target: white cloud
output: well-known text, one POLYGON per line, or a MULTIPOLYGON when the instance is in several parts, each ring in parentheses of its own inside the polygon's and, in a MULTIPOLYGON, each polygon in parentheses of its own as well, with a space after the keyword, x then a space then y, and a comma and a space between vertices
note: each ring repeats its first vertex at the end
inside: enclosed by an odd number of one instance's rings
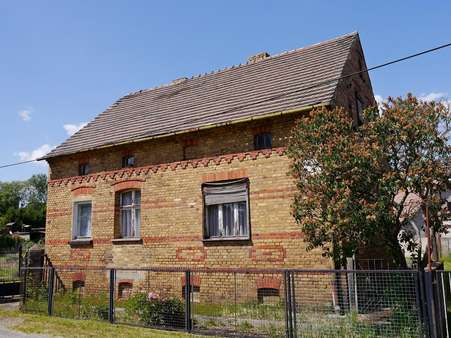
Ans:
POLYGON ((32 109, 25 109, 18 112, 19 117, 24 121, 27 122, 31 120, 32 109))
POLYGON ((419 97, 420 100, 425 102, 438 101, 443 101, 448 95, 448 93, 442 92, 430 92, 432 93, 425 94, 421 94, 419 97))
POLYGON ((39 147, 38 148, 31 151, 22 151, 18 153, 14 154, 19 157, 21 161, 27 161, 34 160, 43 156, 50 152, 54 147, 49 145, 50 144, 44 144, 39 147))
POLYGON ((87 125, 87 122, 82 122, 78 124, 64 124, 63 127, 65 130, 68 136, 72 136, 74 134, 82 128, 87 125))

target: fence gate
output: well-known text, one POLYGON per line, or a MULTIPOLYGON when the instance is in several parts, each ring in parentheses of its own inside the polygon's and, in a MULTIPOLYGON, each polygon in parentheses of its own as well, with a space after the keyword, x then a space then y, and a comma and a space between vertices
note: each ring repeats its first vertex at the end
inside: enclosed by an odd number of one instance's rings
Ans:
POLYGON ((22 248, 19 246, 14 248, 0 249, 0 301, 4 301, 15 296, 20 296, 21 275, 22 255, 22 248))

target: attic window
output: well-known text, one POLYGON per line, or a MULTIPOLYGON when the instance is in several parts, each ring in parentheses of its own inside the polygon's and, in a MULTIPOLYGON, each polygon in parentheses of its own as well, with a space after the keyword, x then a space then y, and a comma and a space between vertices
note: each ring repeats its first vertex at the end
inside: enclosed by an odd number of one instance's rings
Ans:
POLYGON ((268 132, 264 132, 266 133, 261 133, 254 136, 254 148, 255 150, 266 149, 272 148, 272 134, 268 132))
POLYGON ((127 155, 122 157, 122 168, 133 167, 134 167, 135 163, 135 156, 133 155, 127 155))
POLYGON ((89 174, 90 168, 89 163, 82 163, 80 164, 79 165, 79 176, 83 176, 89 174))

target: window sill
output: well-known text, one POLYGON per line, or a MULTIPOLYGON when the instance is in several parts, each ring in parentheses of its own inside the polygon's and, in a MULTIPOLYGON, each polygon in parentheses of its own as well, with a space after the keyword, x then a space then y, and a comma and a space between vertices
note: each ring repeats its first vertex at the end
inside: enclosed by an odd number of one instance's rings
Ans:
POLYGON ((91 238, 77 238, 79 239, 74 239, 70 241, 69 242, 70 246, 74 247, 75 246, 88 246, 92 245, 93 242, 91 238))
POLYGON ((244 244, 249 244, 251 241, 250 237, 236 237, 234 238, 204 238, 203 240, 204 244, 213 244, 211 243, 226 244, 228 243, 233 244, 241 244, 246 245, 244 244))
POLYGON ((144 241, 140 238, 116 238, 111 241, 113 245, 114 244, 142 244, 143 242, 144 241))

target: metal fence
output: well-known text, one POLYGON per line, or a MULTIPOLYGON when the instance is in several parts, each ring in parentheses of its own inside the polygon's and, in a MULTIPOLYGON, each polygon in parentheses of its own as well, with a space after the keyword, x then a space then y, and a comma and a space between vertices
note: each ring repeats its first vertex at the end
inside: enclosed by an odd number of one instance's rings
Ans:
MULTIPOLYGON (((427 291, 431 285, 443 289, 439 295, 445 304, 451 291, 448 273, 438 274, 428 282, 430 275, 412 270, 294 270, 224 269, 197 269, 187 270, 174 268, 122 269, 95 269, 47 267, 43 268, 24 268, 23 278, 24 292, 22 310, 78 319, 93 319, 120 323, 222 336, 319 337, 409 337, 429 336, 433 325, 441 325, 444 330, 447 322, 443 316, 439 318, 437 311, 428 306, 427 291)), ((444 331, 439 328, 435 336, 444 331)))
POLYGON ((0 249, 0 283, 15 281, 20 281, 20 271, 22 260, 22 251, 20 246, 16 248, 4 249, 0 249))

